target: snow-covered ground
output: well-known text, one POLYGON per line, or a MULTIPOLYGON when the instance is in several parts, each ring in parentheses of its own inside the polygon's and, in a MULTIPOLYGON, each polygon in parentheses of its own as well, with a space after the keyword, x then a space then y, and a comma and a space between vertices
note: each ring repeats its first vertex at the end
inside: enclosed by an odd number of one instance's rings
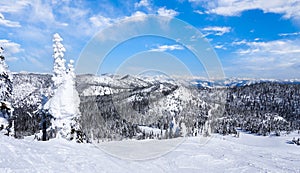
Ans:
POLYGON ((0 172, 103 172, 198 172, 300 172, 300 147, 292 144, 287 143, 295 136, 299 137, 299 134, 294 133, 287 136, 275 137, 265 137, 242 133, 239 138, 228 136, 213 135, 211 138, 195 137, 191 137, 183 139, 167 140, 155 141, 151 140, 147 141, 138 141, 104 142, 98 145, 86 144, 79 144, 60 139, 56 139, 44 142, 33 141, 31 137, 19 140, 2 135, 0 135, 0 172), (134 155, 147 151, 154 150, 178 143, 178 140, 182 141, 180 145, 173 146, 173 150, 162 154, 157 154, 155 158, 143 160, 134 160, 118 157, 118 153, 126 153, 134 155), (108 154, 110 151, 115 152, 114 155, 108 154))

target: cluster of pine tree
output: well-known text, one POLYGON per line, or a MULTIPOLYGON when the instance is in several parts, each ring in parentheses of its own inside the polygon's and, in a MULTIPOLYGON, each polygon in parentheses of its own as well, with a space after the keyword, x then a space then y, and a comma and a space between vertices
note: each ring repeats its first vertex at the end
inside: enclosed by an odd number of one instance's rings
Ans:
POLYGON ((35 74, 30 74, 25 73, 25 74, 13 74, 14 92, 15 96, 18 92, 27 93, 23 95, 22 93, 23 97, 15 97, 12 101, 12 105, 14 109, 13 114, 15 118, 14 126, 15 136, 17 138, 21 138, 38 133, 41 129, 41 123, 42 117, 37 110, 41 110, 41 105, 45 104, 42 102, 45 101, 45 97, 44 93, 51 92, 50 89, 52 84, 51 75, 47 74, 43 75, 35 74), (29 88, 19 84, 23 84, 29 83, 34 90, 30 90, 30 92, 24 92, 29 88))
POLYGON ((273 133, 278 136, 283 131, 288 133, 293 130, 299 130, 300 128, 300 89, 300 85, 296 84, 272 82, 265 82, 241 87, 236 87, 228 89, 227 97, 224 114, 221 119, 217 119, 214 126, 217 133, 225 134, 236 133, 236 128, 261 135, 269 135, 273 133))

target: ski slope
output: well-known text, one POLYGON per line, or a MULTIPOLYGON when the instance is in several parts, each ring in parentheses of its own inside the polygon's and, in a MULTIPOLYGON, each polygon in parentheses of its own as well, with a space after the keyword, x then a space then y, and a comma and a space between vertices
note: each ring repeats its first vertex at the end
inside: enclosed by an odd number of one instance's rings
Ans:
POLYGON ((0 135, 0 172, 86 172, 126 172, 130 173, 135 172, 218 172, 300 172, 300 147, 292 144, 286 143, 294 137, 299 137, 299 134, 294 133, 287 136, 275 137, 265 137, 242 133, 239 138, 228 136, 213 135, 211 138, 193 137, 182 139, 154 141, 153 140, 143 141, 137 141, 129 140, 125 141, 103 142, 97 145, 89 144, 79 144, 60 139, 56 139, 45 142, 33 141, 31 137, 20 140, 0 135), (142 154, 148 154, 152 155, 148 159, 142 158, 142 154), (172 151, 164 150, 165 146, 172 151), (140 160, 132 160, 138 156, 140 160))

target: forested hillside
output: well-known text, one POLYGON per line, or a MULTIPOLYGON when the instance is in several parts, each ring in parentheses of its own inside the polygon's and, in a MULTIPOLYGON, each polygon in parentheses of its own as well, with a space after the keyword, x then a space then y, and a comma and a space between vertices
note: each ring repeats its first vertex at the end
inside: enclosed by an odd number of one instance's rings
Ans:
MULTIPOLYGON (((153 138, 161 139, 182 136, 208 135, 213 132, 224 134, 235 134, 238 128, 262 135, 279 134, 283 131, 299 130, 300 126, 300 85, 292 82, 258 82, 251 84, 217 87, 188 85, 180 81, 168 80, 152 80, 131 76, 119 77, 111 75, 96 76, 92 75, 77 76, 76 85, 80 98, 80 111, 82 115, 80 121, 83 131, 89 141, 102 139, 109 140, 120 140, 126 138, 134 138, 138 139, 153 138)), ((13 87, 13 99, 12 104, 14 108, 15 126, 15 133, 18 138, 37 133, 41 128, 41 118, 37 112, 44 96, 51 96, 51 75, 43 74, 14 74, 13 87)))

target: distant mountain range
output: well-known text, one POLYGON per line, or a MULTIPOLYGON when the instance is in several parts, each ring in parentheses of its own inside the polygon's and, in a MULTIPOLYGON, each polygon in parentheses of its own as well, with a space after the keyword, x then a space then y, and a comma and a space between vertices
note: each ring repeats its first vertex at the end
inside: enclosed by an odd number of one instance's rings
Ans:
MULTIPOLYGON (((112 140, 126 138, 171 138, 186 135, 196 135, 213 132, 225 134, 236 133, 236 129, 239 128, 263 135, 278 132, 296 129, 300 127, 300 80, 260 80, 232 78, 220 80, 211 80, 195 77, 144 76, 136 76, 128 75, 122 76, 107 74, 98 76, 86 74, 88 75, 78 75, 76 79, 76 86, 80 97, 81 125, 88 138, 95 140, 104 138, 112 140), (145 127, 155 129, 156 133, 146 130, 150 133, 144 132, 145 127), (157 133, 157 129, 161 129, 161 134, 157 133)), ((41 96, 51 96, 52 88, 51 74, 15 73, 13 81, 13 101, 14 113, 17 117, 16 124, 16 131, 19 137, 36 133, 40 129, 39 124, 40 118, 35 114, 41 104, 41 96)))

